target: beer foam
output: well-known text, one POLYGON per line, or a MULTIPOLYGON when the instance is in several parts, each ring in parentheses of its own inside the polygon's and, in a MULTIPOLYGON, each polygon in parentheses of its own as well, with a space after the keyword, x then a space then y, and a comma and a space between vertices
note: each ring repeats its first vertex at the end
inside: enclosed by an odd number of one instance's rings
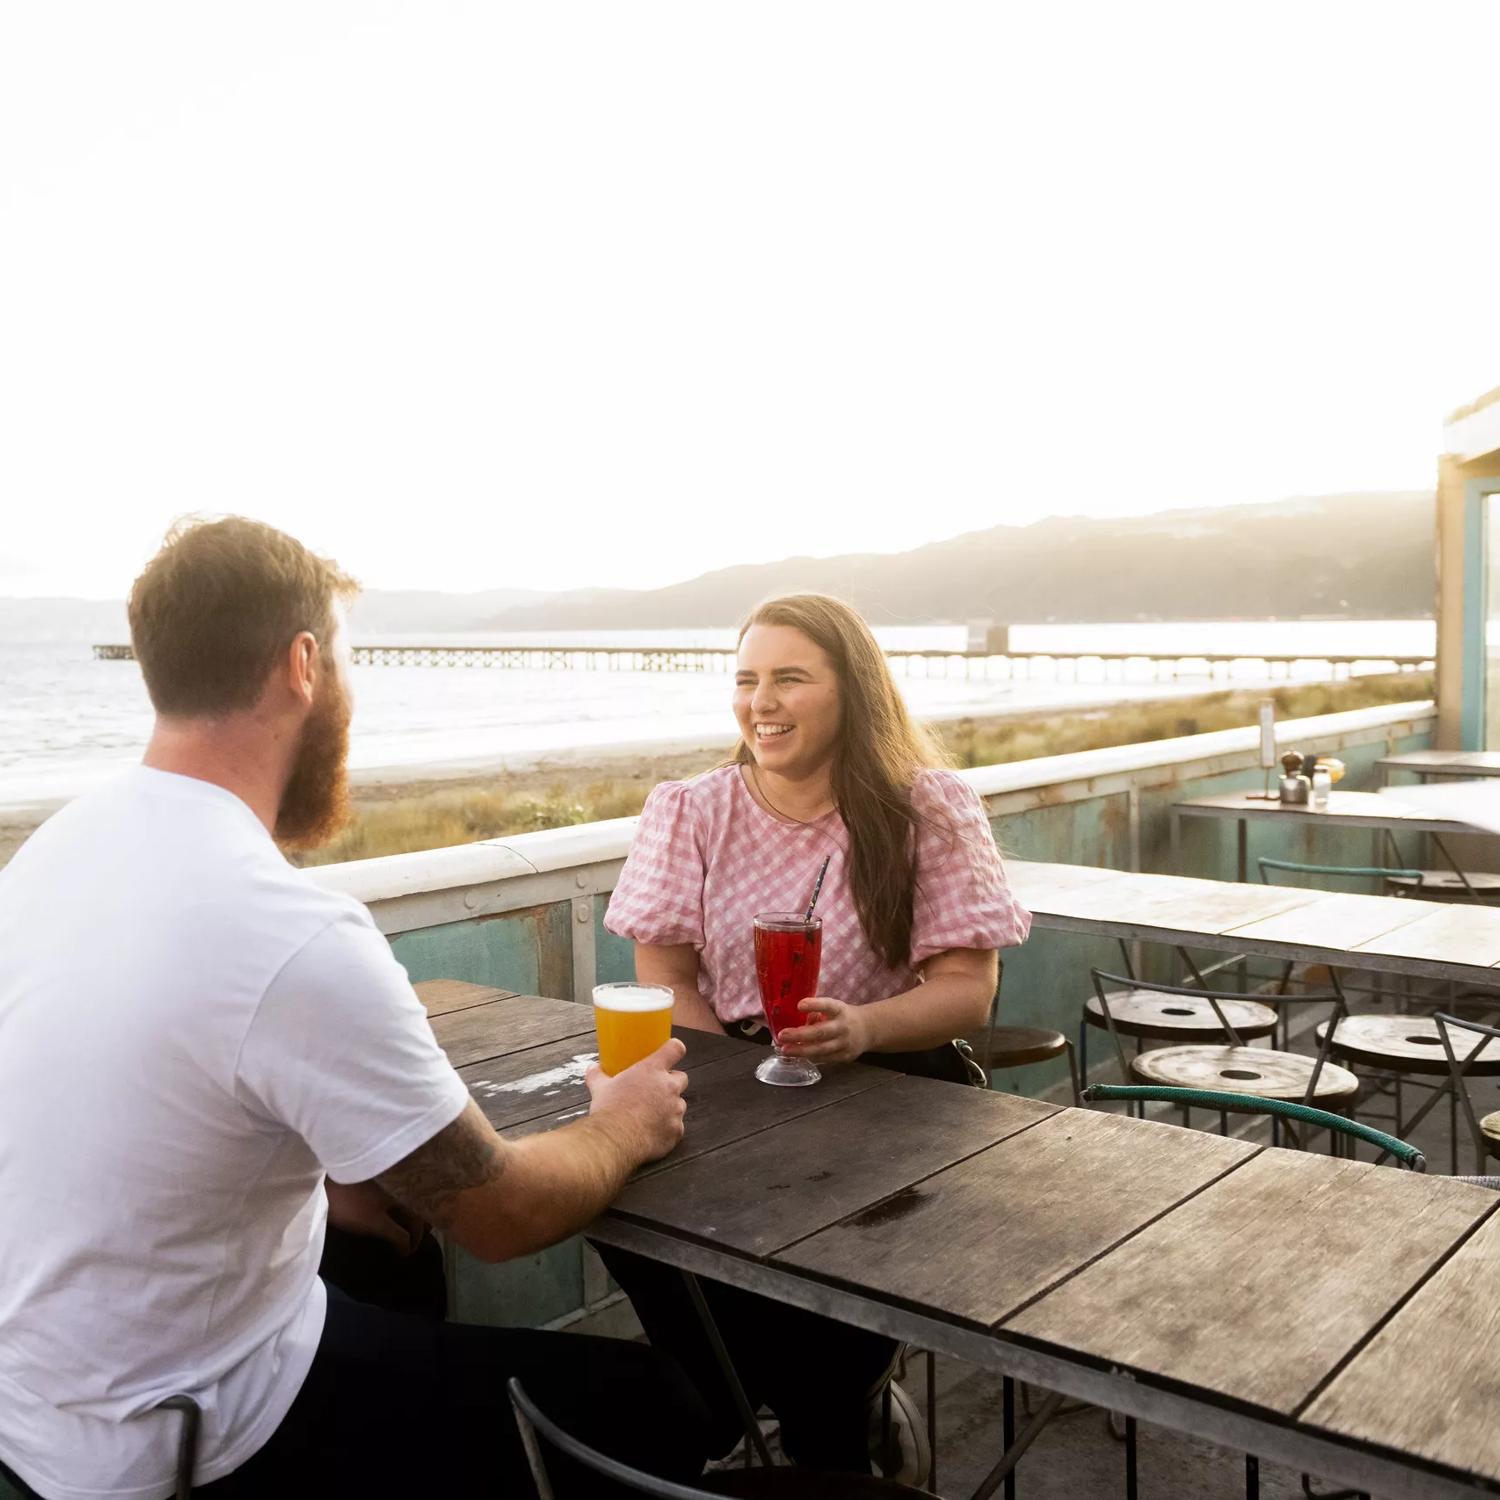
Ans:
POLYGON ((599 986, 593 992, 594 1004, 603 1009, 622 1012, 642 1013, 668 1009, 672 1007, 674 999, 672 992, 663 988, 625 984, 616 986, 599 986))

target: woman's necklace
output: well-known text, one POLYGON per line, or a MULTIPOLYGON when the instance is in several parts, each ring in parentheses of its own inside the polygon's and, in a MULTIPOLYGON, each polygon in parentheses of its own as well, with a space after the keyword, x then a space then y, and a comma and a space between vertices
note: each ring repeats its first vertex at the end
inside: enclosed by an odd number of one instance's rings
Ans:
MULTIPOLYGON (((826 812, 817 814, 811 818, 798 818, 784 811, 767 794, 760 779, 756 762, 752 758, 748 764, 757 797, 767 808, 786 821, 801 826, 808 826, 826 816, 826 812)), ((838 808, 836 802, 830 795, 828 811, 834 811, 838 808)))

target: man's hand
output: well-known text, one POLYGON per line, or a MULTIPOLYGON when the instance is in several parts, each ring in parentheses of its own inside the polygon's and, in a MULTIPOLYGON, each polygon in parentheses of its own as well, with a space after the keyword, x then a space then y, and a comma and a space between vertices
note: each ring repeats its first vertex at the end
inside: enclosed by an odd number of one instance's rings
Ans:
POLYGON ((591 1096, 590 1118, 620 1134, 625 1149, 641 1164, 664 1157, 683 1138, 687 1074, 674 1068, 687 1051, 682 1041, 674 1037, 646 1058, 611 1078, 596 1065, 589 1069, 584 1079, 591 1096))
POLYGON ((647 1058, 611 1079, 594 1067, 585 1078, 593 1098, 589 1117, 513 1141, 501 1140, 471 1097, 460 1116, 378 1178, 393 1198, 482 1260, 499 1261, 535 1252, 587 1227, 609 1204, 637 1166, 666 1154, 683 1136, 685 1074, 673 1068, 686 1052, 683 1044, 673 1038, 647 1058))
POLYGON ((378 1183, 338 1184, 325 1178, 329 1224, 347 1232, 386 1240, 402 1257, 411 1253, 420 1245, 428 1227, 420 1217, 398 1204, 378 1183))
POLYGON ((821 1019, 813 1024, 784 1029, 780 1034, 777 1045, 789 1055, 804 1057, 817 1063, 838 1063, 855 1061, 871 1048, 870 1026, 862 1008, 830 997, 815 997, 800 1001, 798 1009, 804 1013, 821 1013, 821 1019))

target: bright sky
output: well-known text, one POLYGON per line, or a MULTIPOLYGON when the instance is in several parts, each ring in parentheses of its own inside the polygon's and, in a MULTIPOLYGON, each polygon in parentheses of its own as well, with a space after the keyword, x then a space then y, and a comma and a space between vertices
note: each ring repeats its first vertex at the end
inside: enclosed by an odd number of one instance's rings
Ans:
POLYGON ((1025 4, 794 0, 494 4, 444 0, 16 4, 0 23, 0 593, 120 595, 175 513, 238 510, 289 528, 378 587, 653 586, 734 562, 905 546, 1057 512, 1123 513, 1350 489, 1429 487, 1445 413, 1500 382, 1498 6, 1479 3, 1025 4))

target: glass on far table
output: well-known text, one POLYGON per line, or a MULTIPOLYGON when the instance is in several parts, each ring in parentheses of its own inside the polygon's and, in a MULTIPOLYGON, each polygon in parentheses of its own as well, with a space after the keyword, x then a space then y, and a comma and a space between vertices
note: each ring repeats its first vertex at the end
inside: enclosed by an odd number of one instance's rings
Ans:
POLYGON ((765 1083, 780 1086, 806 1086, 820 1081, 821 1072, 811 1060, 785 1054, 780 1046, 781 1031, 815 1023, 822 1017, 798 1010, 800 1002, 817 994, 821 948, 821 918, 809 918, 798 912, 768 912, 754 916, 756 969, 764 1013, 772 1036, 774 1054, 756 1068, 756 1078, 765 1083))

